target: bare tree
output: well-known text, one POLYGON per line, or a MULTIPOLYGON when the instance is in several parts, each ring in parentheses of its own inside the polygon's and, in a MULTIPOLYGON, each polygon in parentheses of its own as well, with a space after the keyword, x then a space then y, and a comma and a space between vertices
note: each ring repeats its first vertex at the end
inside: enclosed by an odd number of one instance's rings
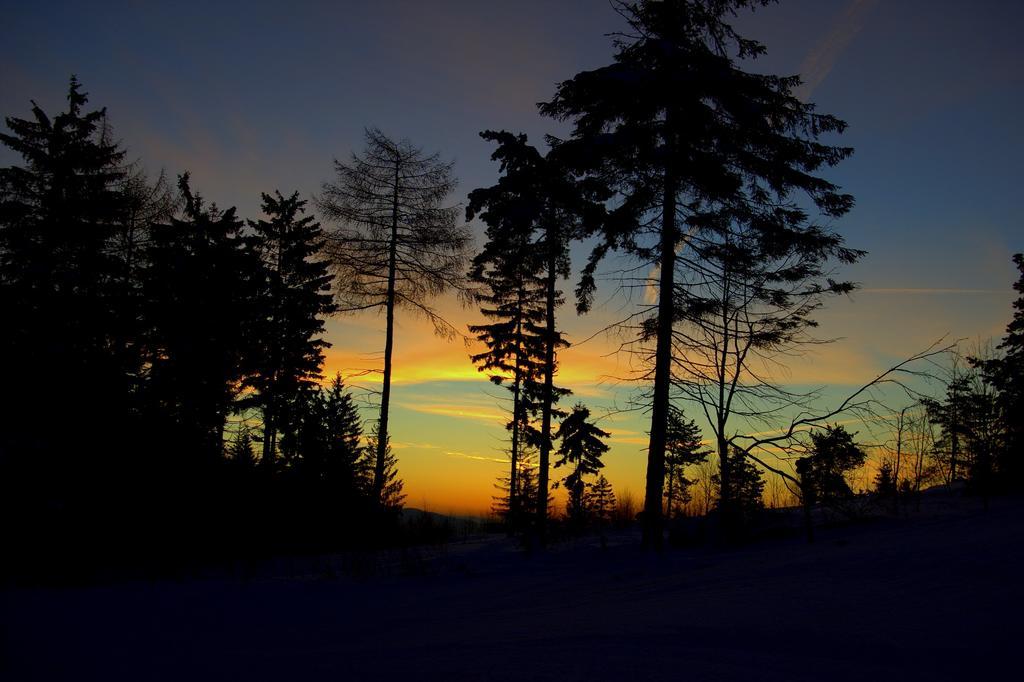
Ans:
POLYGON ((407 140, 395 141, 374 128, 365 130, 366 146, 361 154, 353 153, 348 162, 335 161, 336 181, 324 184, 316 203, 324 217, 335 224, 329 231, 328 252, 337 274, 337 292, 342 313, 376 309, 385 313, 386 323, 383 376, 373 490, 378 498, 383 490, 391 386, 395 309, 404 307, 429 318, 438 334, 453 337, 458 331, 429 305, 432 299, 450 290, 465 291, 464 279, 471 237, 467 228, 459 223, 459 207, 447 203, 457 184, 452 174, 453 163, 441 161, 438 154, 427 154, 407 140))

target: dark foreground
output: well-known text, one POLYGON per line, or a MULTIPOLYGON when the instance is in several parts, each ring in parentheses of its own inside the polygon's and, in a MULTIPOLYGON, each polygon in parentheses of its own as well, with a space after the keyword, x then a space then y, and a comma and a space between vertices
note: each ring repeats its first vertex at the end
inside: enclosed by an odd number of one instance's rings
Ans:
POLYGON ((3 623, 0 680, 517 680, 934 680, 1007 679, 1019 677, 1024 590, 1024 502, 1002 500, 987 513, 967 502, 954 512, 902 520, 883 520, 822 532, 813 547, 794 539, 761 543, 737 549, 672 550, 659 557, 641 554, 629 536, 615 536, 607 550, 583 542, 531 557, 515 551, 503 538, 469 543, 376 569, 378 576, 333 578, 320 572, 264 566, 254 579, 220 578, 69 589, 8 590, 2 593, 3 623))

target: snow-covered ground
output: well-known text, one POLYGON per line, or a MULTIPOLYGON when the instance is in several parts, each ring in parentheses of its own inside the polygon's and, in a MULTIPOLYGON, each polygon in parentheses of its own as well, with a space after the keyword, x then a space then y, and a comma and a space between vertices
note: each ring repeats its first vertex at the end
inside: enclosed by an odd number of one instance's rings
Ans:
POLYGON ((328 577, 324 562, 265 564, 251 580, 223 577, 70 589, 8 590, 2 593, 1 680, 519 680, 945 680, 1021 679, 1024 596, 1024 500, 996 500, 987 514, 974 501, 905 520, 886 519, 820 532, 814 546, 792 537, 730 549, 709 547, 670 550, 659 556, 640 552, 633 537, 613 536, 606 550, 589 541, 560 546, 544 554, 525 555, 500 537, 407 555, 393 554, 376 562, 347 560, 347 569, 365 577, 328 577))

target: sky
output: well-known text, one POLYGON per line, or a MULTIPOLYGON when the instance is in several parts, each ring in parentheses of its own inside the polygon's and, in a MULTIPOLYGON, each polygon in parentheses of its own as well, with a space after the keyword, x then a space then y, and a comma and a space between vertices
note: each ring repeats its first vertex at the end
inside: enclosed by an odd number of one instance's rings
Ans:
MULTIPOLYGON (((466 194, 497 179, 489 145, 477 136, 484 128, 526 132, 537 145, 546 133, 565 134, 566 126, 539 116, 535 104, 551 97, 558 82, 611 61, 610 33, 623 25, 606 0, 488 2, 402 1, 261 3, 5 2, 0 30, 0 114, 27 117, 33 99, 48 112, 61 110, 70 74, 77 74, 95 107, 106 107, 118 139, 151 172, 192 173, 193 187, 220 206, 237 206, 242 216, 258 218, 260 192, 297 190, 307 198, 332 178, 332 162, 360 149, 367 125, 453 160, 460 185, 451 202, 464 204, 466 194)), ((1024 210, 1020 201, 1024 164, 1024 45, 1016 38, 1024 21, 1024 4, 1010 0, 785 0, 736 19, 741 33, 764 42, 769 52, 752 67, 763 72, 804 75, 800 96, 851 124, 836 142, 856 148, 853 156, 825 176, 856 197, 856 208, 834 225, 851 246, 868 251, 867 258, 840 273, 862 285, 853 296, 833 301, 819 314, 818 337, 837 340, 795 360, 778 378, 789 386, 825 386, 828 401, 942 337, 977 341, 1000 336, 1009 320, 1015 274, 1010 255, 1024 249, 1024 210)), ((425 322, 405 315, 398 320, 391 434, 411 506, 463 513, 487 510, 504 460, 503 395, 469 363, 470 347, 432 337, 425 322)), ((596 298, 605 305, 580 318, 566 305, 559 320, 576 346, 562 354, 560 382, 601 416, 601 426, 612 433, 605 471, 618 492, 643 493, 646 433, 643 411, 627 411, 637 386, 620 380, 632 370, 615 337, 597 333, 633 305, 608 289, 596 298)), ((329 321, 326 371, 348 374, 380 366, 383 318, 366 314, 329 321)), ((460 328, 480 320, 478 313, 446 298, 436 304, 460 328)), ((352 380, 372 402, 373 377, 352 380)), ((577 272, 586 255, 582 244, 572 253, 577 272)), ((6 150, 0 150, 3 166, 18 161, 6 150)))

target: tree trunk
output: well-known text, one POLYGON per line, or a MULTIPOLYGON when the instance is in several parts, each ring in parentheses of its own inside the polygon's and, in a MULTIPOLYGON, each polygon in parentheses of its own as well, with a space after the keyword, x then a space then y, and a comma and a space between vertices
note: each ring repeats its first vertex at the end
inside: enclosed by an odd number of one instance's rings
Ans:
POLYGON ((663 543, 663 520, 661 512, 664 481, 664 461, 671 375, 672 336, 674 315, 674 280, 676 229, 676 181, 672 169, 666 168, 664 179, 664 191, 662 225, 660 243, 660 267, 659 296, 651 429, 650 433, 642 530, 642 545, 647 548, 660 549, 663 543))
POLYGON ((545 542, 548 508, 549 460, 553 403, 553 378, 555 366, 555 306, 557 273, 556 268, 556 256, 549 229, 548 237, 549 253, 546 289, 546 330, 544 368, 544 378, 538 485, 537 510, 537 530, 539 543, 543 546, 545 542))
POLYGON ((377 437, 377 447, 373 486, 376 503, 380 502, 384 484, 385 459, 388 440, 388 429, 389 407, 394 339, 394 316, 396 269, 398 229, 399 164, 396 160, 392 207, 392 216, 391 237, 389 247, 388 283, 386 299, 386 334, 380 416, 377 437))
MULTIPOLYGON (((522 382, 520 365, 522 322, 520 305, 520 317, 516 329, 516 357, 514 373, 513 396, 513 413, 511 451, 511 466, 509 484, 509 505, 508 518, 511 526, 518 522, 519 511, 518 486, 518 466, 520 442, 521 382, 522 382)), ((522 299, 520 287, 520 304, 522 299)))

